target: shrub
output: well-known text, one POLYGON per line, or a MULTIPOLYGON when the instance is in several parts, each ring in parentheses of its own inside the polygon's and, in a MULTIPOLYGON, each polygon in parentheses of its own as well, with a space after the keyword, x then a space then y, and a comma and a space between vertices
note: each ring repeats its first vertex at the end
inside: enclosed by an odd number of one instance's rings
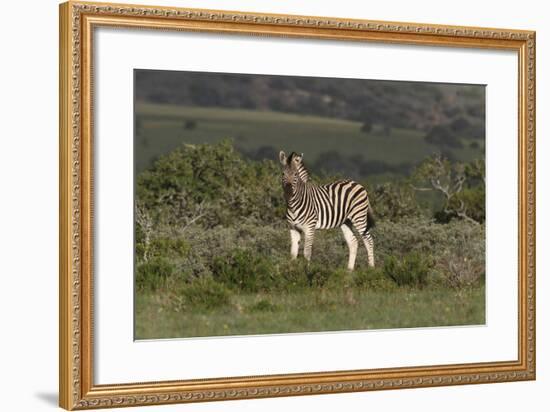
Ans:
POLYGON ((446 225, 437 224, 430 218, 420 216, 415 218, 409 218, 403 219, 398 222, 384 221, 380 221, 377 225, 373 233, 375 242, 375 256, 378 261, 383 262, 385 256, 402 256, 412 252, 431 253, 437 252, 438 247, 442 244, 449 242, 455 235, 463 230, 463 222, 459 221, 454 221, 446 225))
MULTIPOLYGON (((241 158, 227 142, 215 145, 184 146, 158 160, 155 166, 138 177, 138 201, 136 209, 136 283, 138 288, 176 290, 194 284, 193 288, 207 287, 194 281, 216 282, 225 289, 247 293, 291 291, 301 288, 318 288, 320 293, 349 287, 388 290, 399 285, 424 286, 428 280, 427 272, 431 269, 429 281, 437 280, 454 287, 473 284, 483 278, 484 250, 484 163, 480 161, 460 165, 460 171, 448 160, 438 164, 428 161, 423 164, 422 186, 427 186, 433 176, 442 176, 452 183, 456 173, 466 178, 463 187, 446 205, 449 210, 461 208, 481 224, 475 225, 465 220, 440 218, 447 224, 439 224, 427 216, 440 207, 441 193, 434 191, 426 192, 436 198, 428 206, 420 202, 408 180, 397 181, 381 185, 369 192, 378 224, 373 230, 377 268, 368 269, 365 249, 360 242, 355 271, 351 276, 345 269, 349 251, 340 229, 315 231, 312 259, 309 266, 302 256, 291 262, 289 255, 290 240, 284 217, 284 206, 280 183, 280 170, 273 161, 254 162, 241 158), (434 265, 420 257, 428 254, 434 265)), ((351 156, 354 164, 366 163, 360 156, 351 156)), ((333 181, 336 176, 324 176, 325 181, 333 181)))
POLYGON ((422 254, 414 252, 407 255, 401 260, 399 260, 393 256, 389 256, 385 260, 383 269, 385 274, 395 282, 398 286, 408 286, 423 287, 427 284, 429 271, 433 265, 433 261, 429 258, 424 257, 422 254))
POLYGON ((191 245, 183 239, 179 238, 169 237, 159 237, 151 240, 149 247, 149 252, 151 256, 173 257, 177 257, 184 256, 188 253, 191 248, 191 245))
POLYGON ((335 272, 334 268, 330 268, 329 266, 323 265, 316 262, 310 262, 306 267, 306 274, 308 281, 309 286, 316 287, 324 287, 328 284, 329 279, 335 272))
POLYGON ((274 268, 271 261, 263 256, 246 249, 236 249, 227 255, 215 258, 211 269, 215 279, 229 287, 248 292, 257 292, 276 288, 278 279, 275 275, 274 268))
POLYGON ((189 119, 184 122, 184 129, 189 130, 193 130, 197 127, 197 123, 195 120, 189 119))
POLYGON ((275 162, 266 160, 259 162, 245 160, 234 148, 231 142, 226 140, 216 144, 184 145, 159 158, 151 168, 141 173, 137 178, 136 198, 156 222, 161 222, 184 229, 192 224, 199 224, 207 229, 219 225, 230 226, 238 223, 245 219, 254 219, 264 224, 280 221, 284 215, 284 202, 280 181, 280 168, 275 162))
POLYGON ((470 188, 465 188, 454 197, 449 203, 449 208, 452 210, 459 210, 466 215, 477 222, 482 223, 485 221, 485 188, 480 186, 470 188))
POLYGON ((272 312, 278 310, 278 306, 274 304, 268 300, 263 298, 253 304, 249 305, 246 309, 250 312, 252 313, 261 312, 272 312))
POLYGON ((319 288, 338 289, 353 286, 353 278, 351 273, 341 265, 337 267, 337 263, 333 261, 329 264, 320 263, 313 260, 309 263, 304 259, 300 258, 296 260, 288 260, 284 263, 276 266, 277 286, 279 290, 284 290, 288 292, 301 288, 319 288))
POLYGON ((450 127, 454 132, 462 132, 470 127, 470 122, 465 118, 461 116, 451 122, 450 127))
POLYGON ((371 290, 390 291, 396 288, 396 283, 390 278, 386 275, 383 268, 376 267, 374 268, 369 268, 365 270, 356 270, 353 277, 354 285, 358 288, 367 290, 371 290))
POLYGON ((210 277, 204 277, 193 281, 175 290, 171 295, 171 300, 173 305, 177 311, 194 309, 209 310, 225 306, 230 304, 230 291, 223 285, 217 282, 210 277))
POLYGON ((414 172, 413 179, 417 190, 436 192, 442 201, 442 208, 434 215, 440 223, 447 223, 454 217, 483 223, 485 216, 485 161, 477 159, 469 163, 452 162, 442 156, 436 155, 421 163, 414 172))
POLYGON ((323 283, 318 286, 323 286, 332 289, 337 289, 348 288, 353 285, 353 278, 351 272, 344 268, 339 268, 323 266, 316 271, 317 278, 316 279, 318 283, 321 279, 323 283))
POLYGON ((416 216, 420 214, 420 209, 416 200, 414 191, 410 185, 390 182, 377 185, 373 192, 373 202, 375 209, 376 216, 392 220, 398 220, 404 217, 412 216, 416 216))
POLYGON ((308 274, 308 267, 307 263, 304 259, 290 260, 288 256, 284 256, 282 262, 277 265, 275 270, 279 279, 279 289, 287 291, 292 291, 300 288, 304 288, 310 286, 310 280, 308 274))
POLYGON ((455 148, 462 148, 463 145, 459 138, 455 135, 450 127, 441 125, 436 125, 431 129, 425 137, 426 142, 440 147, 455 148))
POLYGON ((451 241, 446 244, 436 260, 435 268, 437 272, 442 279, 445 286, 457 288, 471 287, 484 281, 485 277, 485 244, 483 235, 484 229, 471 224, 461 232, 456 234, 451 241))
POLYGON ((137 267, 135 283, 139 289, 146 289, 155 290, 164 285, 167 279, 172 276, 175 270, 174 265, 164 258, 157 257, 147 262, 139 264, 137 267))
POLYGON ((373 128, 373 125, 371 121, 367 120, 365 121, 364 121, 361 127, 361 132, 368 133, 372 132, 373 128))

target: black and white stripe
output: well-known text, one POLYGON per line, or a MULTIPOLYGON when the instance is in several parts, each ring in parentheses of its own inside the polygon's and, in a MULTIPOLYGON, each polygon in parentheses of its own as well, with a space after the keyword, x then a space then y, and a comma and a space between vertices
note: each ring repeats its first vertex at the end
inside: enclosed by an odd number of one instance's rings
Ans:
POLYGON ((350 271, 354 268, 358 245, 358 237, 362 240, 367 252, 369 266, 374 266, 373 240, 370 231, 374 223, 366 189, 357 182, 350 180, 339 181, 324 185, 317 185, 309 181, 309 174, 303 163, 303 156, 293 152, 288 157, 281 150, 280 155, 280 161, 283 167, 283 175, 282 180, 285 198, 287 205, 286 218, 291 227, 290 231, 291 241, 291 258, 297 258, 302 233, 304 237, 304 257, 310 261, 314 234, 315 229, 328 229, 341 227, 350 251, 348 265, 350 271))

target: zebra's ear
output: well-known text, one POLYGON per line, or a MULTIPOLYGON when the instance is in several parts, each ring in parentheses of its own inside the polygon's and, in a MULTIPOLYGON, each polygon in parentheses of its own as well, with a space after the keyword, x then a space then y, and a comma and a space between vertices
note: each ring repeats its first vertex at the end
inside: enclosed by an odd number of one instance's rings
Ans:
POLYGON ((285 151, 280 151, 279 156, 280 163, 283 165, 286 165, 287 163, 287 158, 284 152, 285 151))

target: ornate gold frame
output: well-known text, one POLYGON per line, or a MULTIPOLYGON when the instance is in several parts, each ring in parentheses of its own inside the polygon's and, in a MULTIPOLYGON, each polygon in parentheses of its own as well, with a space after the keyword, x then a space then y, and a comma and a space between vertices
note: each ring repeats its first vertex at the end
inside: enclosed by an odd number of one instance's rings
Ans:
POLYGON ((535 32, 528 31, 312 17, 97 3, 71 1, 60 5, 60 361, 59 404, 68 410, 108 407, 286 396, 388 389, 498 382, 535 379, 535 32), (99 26, 137 27, 153 29, 194 31, 361 41, 390 42, 403 44, 512 50, 517 52, 519 65, 519 127, 518 134, 519 156, 519 305, 518 361, 401 368, 227 378, 110 385, 97 385, 93 383, 92 223, 93 219, 92 114, 92 57, 93 29, 99 26))

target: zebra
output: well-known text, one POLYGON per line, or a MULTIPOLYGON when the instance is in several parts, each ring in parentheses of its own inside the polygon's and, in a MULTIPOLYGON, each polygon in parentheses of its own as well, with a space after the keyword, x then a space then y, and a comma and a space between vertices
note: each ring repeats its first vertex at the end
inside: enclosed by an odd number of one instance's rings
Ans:
POLYGON ((303 154, 292 153, 287 157, 284 152, 280 150, 279 157, 282 168, 282 184, 287 207, 286 214, 286 219, 290 226, 291 252, 291 259, 297 259, 301 235, 304 234, 304 257, 309 262, 311 258, 311 253, 315 229, 327 229, 340 227, 349 249, 348 267, 350 271, 354 269, 358 246, 358 237, 354 234, 353 229, 358 233, 367 251, 369 267, 374 267, 374 247, 373 240, 370 230, 374 225, 374 220, 366 189, 358 183, 352 180, 343 180, 323 185, 318 185, 310 181, 310 175, 303 162, 303 154))

